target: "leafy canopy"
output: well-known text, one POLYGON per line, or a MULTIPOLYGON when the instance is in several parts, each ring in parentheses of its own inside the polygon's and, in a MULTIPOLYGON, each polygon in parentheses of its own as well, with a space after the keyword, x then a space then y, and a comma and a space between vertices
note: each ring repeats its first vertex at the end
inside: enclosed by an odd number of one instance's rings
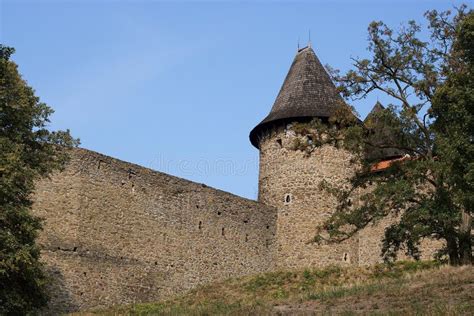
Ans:
POLYGON ((353 152, 354 161, 361 165, 351 179, 348 190, 323 182, 322 187, 337 197, 339 202, 334 213, 319 230, 315 240, 319 242, 339 242, 349 238, 367 226, 389 216, 397 218, 397 222, 387 228, 384 236, 382 254, 386 260, 393 260, 402 248, 408 254, 418 259, 420 241, 426 237, 444 240, 446 248, 440 250, 439 255, 448 254, 451 263, 471 263, 471 236, 470 232, 474 186, 473 139, 473 63, 474 31, 473 14, 465 5, 453 12, 428 11, 425 15, 428 22, 429 39, 423 39, 421 26, 416 21, 410 21, 395 32, 382 22, 373 22, 368 26, 370 59, 353 58, 354 69, 342 74, 336 70, 330 69, 341 94, 349 101, 360 100, 376 90, 391 97, 392 103, 371 113, 364 123, 360 122, 349 105, 342 103, 328 124, 316 119, 309 124, 297 124, 296 131, 304 137, 295 143, 295 148, 310 154, 314 148, 329 143, 353 152))
POLYGON ((48 131, 47 126, 53 110, 35 96, 34 91, 20 76, 17 66, 9 57, 15 52, 13 48, 0 45, 0 314, 25 314, 45 305, 47 300, 45 289, 46 279, 39 261, 39 250, 35 241, 42 222, 30 213, 32 203, 31 198, 36 180, 47 176, 55 170, 61 170, 68 159, 67 148, 78 144, 78 140, 72 138, 68 131, 48 131))

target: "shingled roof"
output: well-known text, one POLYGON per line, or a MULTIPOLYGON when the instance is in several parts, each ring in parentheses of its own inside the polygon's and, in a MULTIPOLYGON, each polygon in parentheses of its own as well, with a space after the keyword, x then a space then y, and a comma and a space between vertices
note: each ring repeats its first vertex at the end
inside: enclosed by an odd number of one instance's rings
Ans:
POLYGON ((288 73, 278 95, 270 112, 267 117, 254 128, 250 133, 250 140, 253 145, 258 148, 258 137, 262 131, 274 125, 300 119, 309 119, 317 117, 322 118, 327 118, 331 116, 336 108, 336 104, 342 99, 337 92, 336 88, 319 60, 310 46, 299 50, 295 57, 288 73))
MULTIPOLYGON (((370 141, 376 145, 385 145, 393 143, 397 143, 397 136, 382 122, 377 122, 381 119, 377 114, 385 110, 385 107, 381 103, 377 101, 373 108, 366 117, 364 121, 365 126, 369 128, 367 137, 368 136, 370 141)), ((373 147, 368 149, 366 153, 367 158, 371 160, 377 160, 390 159, 400 157, 404 155, 404 152, 398 149, 394 148, 381 148, 373 147)))
POLYGON ((368 122, 370 119, 374 118, 376 114, 386 109, 385 108, 378 100, 375 105, 374 105, 372 109, 369 113, 364 120, 364 123, 368 122))

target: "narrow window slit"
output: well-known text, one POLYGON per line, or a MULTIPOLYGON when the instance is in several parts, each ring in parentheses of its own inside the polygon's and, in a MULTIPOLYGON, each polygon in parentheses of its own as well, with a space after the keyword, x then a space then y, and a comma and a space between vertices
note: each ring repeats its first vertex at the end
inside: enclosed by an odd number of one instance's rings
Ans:
POLYGON ((281 149, 282 147, 282 140, 281 139, 277 139, 276 141, 280 147, 281 149))

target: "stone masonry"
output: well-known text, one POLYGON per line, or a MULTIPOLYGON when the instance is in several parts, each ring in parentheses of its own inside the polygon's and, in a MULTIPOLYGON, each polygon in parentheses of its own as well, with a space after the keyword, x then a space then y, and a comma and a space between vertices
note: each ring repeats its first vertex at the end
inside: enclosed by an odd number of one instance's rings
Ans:
MULTIPOLYGON (((309 156, 291 148, 296 137, 291 124, 316 118, 327 119, 340 99, 330 79, 311 48, 299 49, 270 114, 250 132, 250 141, 260 151, 259 197, 257 202, 186 180, 158 172, 84 149, 71 149, 71 159, 65 170, 37 183, 33 209, 34 214, 44 219, 44 229, 40 235, 39 242, 42 249, 42 259, 53 282, 50 287, 51 301, 45 314, 54 314, 129 303, 155 301, 171 297, 200 285, 228 278, 283 269, 294 269, 330 265, 365 265, 380 262, 381 239, 385 228, 396 219, 387 219, 360 232, 344 243, 329 245, 319 245, 311 242, 319 225, 332 214, 336 206, 335 199, 319 187, 322 180, 338 186, 345 185, 357 166, 351 163, 351 153, 328 145, 316 149, 309 156)), ((429 256, 440 246, 428 241, 425 245, 425 258, 429 256)))
POLYGON ((39 241, 42 248, 42 257, 55 283, 51 290, 52 298, 49 310, 52 314, 106 306, 159 300, 190 289, 198 285, 218 280, 271 270, 274 263, 273 252, 276 224, 276 211, 271 207, 196 183, 157 172, 83 149, 72 150, 72 159, 64 172, 53 175, 51 179, 38 183, 33 214, 44 218, 44 228, 39 241))
POLYGON ((259 201, 267 205, 271 205, 277 208, 278 212, 277 221, 277 242, 278 264, 285 268, 301 268, 311 266, 322 266, 335 263, 346 265, 353 263, 358 264, 358 239, 334 245, 318 245, 314 243, 309 243, 315 235, 315 228, 326 220, 331 214, 336 204, 336 199, 318 187, 323 179, 334 185, 342 186, 353 173, 354 167, 350 162, 350 154, 344 151, 328 145, 318 148, 307 157, 303 152, 292 149, 296 136, 289 123, 286 127, 275 130, 264 137, 260 143, 259 201))

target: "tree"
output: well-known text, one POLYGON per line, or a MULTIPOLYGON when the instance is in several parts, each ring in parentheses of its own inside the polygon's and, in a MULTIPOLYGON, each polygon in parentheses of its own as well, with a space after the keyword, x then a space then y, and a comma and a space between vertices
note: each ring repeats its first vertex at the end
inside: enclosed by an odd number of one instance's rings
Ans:
POLYGON ((422 41, 421 26, 414 21, 409 22, 396 32, 382 22, 372 22, 369 27, 369 59, 353 58, 354 69, 342 75, 337 71, 329 69, 343 96, 350 101, 361 99, 376 90, 387 95, 394 101, 388 108, 372 114, 371 118, 363 124, 354 117, 352 107, 342 102, 328 124, 316 119, 309 124, 297 124, 297 132, 317 140, 305 145, 297 144, 296 148, 310 152, 312 147, 330 143, 352 152, 360 168, 350 180, 350 187, 346 189, 322 183, 323 187, 338 198, 338 207, 330 218, 321 226, 315 240, 319 242, 339 242, 349 238, 366 226, 390 215, 396 216, 400 220, 386 228, 381 255, 387 260, 393 260, 402 248, 412 257, 419 258, 419 242, 424 238, 443 239, 447 247, 440 250, 439 256, 446 252, 451 264, 470 263, 472 259, 471 234, 471 222, 474 186, 473 141, 473 87, 472 82, 473 13, 463 6, 454 13, 431 11, 427 12, 429 40, 422 41), (383 153, 388 150, 399 153, 399 158, 390 160, 382 169, 383 153), (358 203, 351 202, 358 191, 358 203))
POLYGON ((472 224, 471 213, 474 208, 474 83, 474 12, 466 16, 460 24, 453 50, 459 57, 459 61, 453 64, 444 84, 438 88, 432 103, 431 114, 434 119, 433 129, 436 136, 435 141, 436 154, 444 159, 439 161, 444 164, 444 168, 446 183, 452 191, 454 203, 460 206, 461 212, 461 222, 459 228, 459 257, 462 264, 468 264, 472 262, 472 251, 471 228, 472 224))
POLYGON ((68 159, 67 148, 78 144, 78 140, 72 138, 68 131, 51 132, 46 128, 53 110, 34 96, 34 90, 21 78, 16 64, 9 59, 14 52, 13 48, 0 45, 0 314, 16 314, 21 315, 34 311, 47 303, 45 288, 47 280, 39 260, 40 252, 35 240, 41 227, 41 220, 30 213, 32 202, 31 198, 36 180, 47 176, 55 170, 61 170, 68 159))

